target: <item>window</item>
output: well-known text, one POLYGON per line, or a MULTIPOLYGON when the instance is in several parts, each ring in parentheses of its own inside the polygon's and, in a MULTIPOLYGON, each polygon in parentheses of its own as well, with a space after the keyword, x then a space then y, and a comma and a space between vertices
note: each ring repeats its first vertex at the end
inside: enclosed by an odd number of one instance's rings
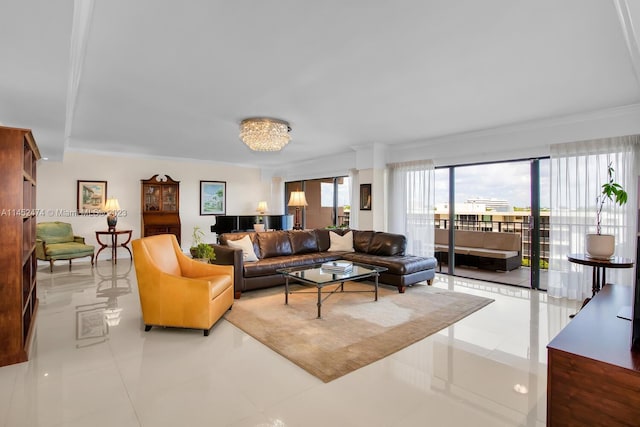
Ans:
MULTIPOLYGON (((308 205, 302 211, 302 227, 310 229, 319 228, 324 228, 328 226, 349 226, 350 204, 350 179, 346 176, 336 177, 289 182, 285 183, 285 201, 288 202, 290 195, 292 191, 304 191, 308 205)), ((294 215, 296 208, 287 206, 288 213, 294 215)))

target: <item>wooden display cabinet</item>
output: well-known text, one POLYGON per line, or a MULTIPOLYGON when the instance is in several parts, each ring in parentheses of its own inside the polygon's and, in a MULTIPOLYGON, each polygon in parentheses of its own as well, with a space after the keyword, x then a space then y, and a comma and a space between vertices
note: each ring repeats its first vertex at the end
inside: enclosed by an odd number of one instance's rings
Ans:
POLYGON ((141 180, 142 188, 142 237, 150 236, 160 234, 174 234, 180 245, 181 239, 181 224, 179 214, 179 181, 175 181, 168 176, 161 176, 157 174, 146 180, 141 180))
POLYGON ((0 300, 0 366, 27 361, 34 335, 38 305, 36 279, 37 262, 35 252, 37 210, 36 205, 36 165, 40 157, 40 153, 30 130, 5 127, 0 126, 0 169, 3 173, 3 185, 0 191, 0 234, 4 243, 0 246, 0 263, 2 296, 0 300))

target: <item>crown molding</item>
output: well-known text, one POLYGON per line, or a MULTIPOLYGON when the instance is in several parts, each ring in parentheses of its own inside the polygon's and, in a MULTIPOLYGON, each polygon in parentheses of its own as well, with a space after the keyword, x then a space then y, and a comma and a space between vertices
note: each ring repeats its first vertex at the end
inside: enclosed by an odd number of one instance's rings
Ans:
POLYGON ((640 115, 640 103, 639 103, 587 112, 520 122, 512 124, 473 131, 444 135, 423 140, 400 144, 394 144, 393 147, 399 149, 408 149, 438 144, 465 139, 471 139, 509 134, 550 128, 569 125, 584 122, 602 120, 629 115, 640 115))

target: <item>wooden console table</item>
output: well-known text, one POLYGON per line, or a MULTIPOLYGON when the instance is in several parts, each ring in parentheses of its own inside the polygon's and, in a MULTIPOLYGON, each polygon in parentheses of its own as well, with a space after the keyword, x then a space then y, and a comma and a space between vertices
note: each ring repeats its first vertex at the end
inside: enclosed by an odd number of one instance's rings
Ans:
POLYGON ((122 247, 126 249, 129 253, 132 260, 132 253, 129 247, 127 246, 130 241, 132 237, 132 230, 117 230, 113 231, 95 231, 97 243, 101 246, 96 254, 96 261, 98 260, 98 256, 103 249, 107 248, 111 248, 112 252, 112 263, 117 264, 117 248, 122 247), (118 244, 117 240, 119 235, 127 235, 127 239, 124 243, 118 244), (100 236, 104 235, 110 236, 110 242, 105 243, 100 240, 100 236))
POLYGON ((548 345, 547 412, 547 426, 622 426, 637 425, 640 418, 640 352, 631 351, 632 322, 616 316, 620 309, 633 302, 633 287, 614 284, 607 284, 548 345))

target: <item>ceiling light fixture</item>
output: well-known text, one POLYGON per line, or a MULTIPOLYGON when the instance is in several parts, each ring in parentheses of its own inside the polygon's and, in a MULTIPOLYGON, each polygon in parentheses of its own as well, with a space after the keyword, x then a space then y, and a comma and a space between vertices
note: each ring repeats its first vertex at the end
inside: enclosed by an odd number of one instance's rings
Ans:
POLYGON ((240 124, 240 138, 251 150, 258 151, 279 151, 290 142, 290 134, 291 128, 288 122, 277 119, 261 117, 244 119, 240 124))

